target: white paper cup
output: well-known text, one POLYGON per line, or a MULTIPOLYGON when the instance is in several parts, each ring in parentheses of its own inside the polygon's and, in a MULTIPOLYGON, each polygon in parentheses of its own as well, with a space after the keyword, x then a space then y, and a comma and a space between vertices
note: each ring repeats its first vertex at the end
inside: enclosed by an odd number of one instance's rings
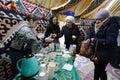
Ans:
POLYGON ((70 56, 69 54, 63 54, 64 60, 67 62, 69 60, 70 56))
POLYGON ((64 44, 60 44, 60 46, 61 50, 65 50, 66 49, 66 45, 64 44))
POLYGON ((60 51, 60 44, 58 43, 54 44, 56 45, 55 48, 56 46, 56 51, 60 51))
POLYGON ((56 69, 56 63, 54 62, 50 62, 48 65, 48 77, 49 79, 53 79, 54 73, 54 72, 56 69))
POLYGON ((52 54, 51 52, 50 57, 50 61, 53 62, 55 61, 56 55, 55 53, 52 54))
POLYGON ((50 51, 54 51, 55 48, 54 43, 50 43, 49 46, 50 51))
POLYGON ((46 72, 46 64, 40 64, 40 72, 46 72))
POLYGON ((47 80, 47 74, 45 72, 41 72, 39 73, 40 79, 41 80, 47 80))

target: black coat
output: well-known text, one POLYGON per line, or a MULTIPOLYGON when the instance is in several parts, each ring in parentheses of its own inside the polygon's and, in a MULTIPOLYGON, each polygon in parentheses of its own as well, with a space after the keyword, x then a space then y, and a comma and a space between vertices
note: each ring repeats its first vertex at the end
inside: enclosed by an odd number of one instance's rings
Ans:
MULTIPOLYGON (((111 62, 110 60, 111 65, 115 67, 120 69, 120 46, 117 45, 115 48, 114 52, 111 56, 111 62)), ((118 25, 119 31, 120 29, 120 17, 113 17, 113 19, 117 21, 116 24, 118 25), (116 20, 116 18, 117 18, 117 19, 116 20)), ((118 35, 119 37, 120 35, 120 31, 118 35)), ((117 44, 118 44, 118 43, 117 42, 117 44)))
POLYGON ((78 43, 78 39, 80 36, 79 28, 76 26, 78 25, 72 24, 72 27, 70 28, 65 25, 65 27, 64 25, 59 35, 58 36, 58 37, 62 37, 64 34, 65 40, 66 48, 69 48, 70 44, 77 44, 78 43), (75 35, 77 37, 76 40, 74 40, 72 39, 72 35, 75 35))
MULTIPOLYGON (((47 27, 45 34, 45 38, 50 36, 52 34, 56 34, 60 33, 60 29, 59 25, 55 24, 57 25, 52 25, 51 27, 51 25, 47 27)), ((55 38, 54 42, 55 40, 55 42, 59 42, 58 39, 59 38, 55 38)))
POLYGON ((119 51, 116 51, 117 47, 116 49, 117 45, 117 41, 118 31, 120 28, 120 26, 117 24, 120 24, 120 17, 113 17, 109 18, 107 21, 106 20, 100 28, 96 35, 95 36, 95 32, 94 28, 91 30, 87 37, 88 38, 94 38, 93 42, 96 43, 96 41, 98 41, 97 52, 98 55, 101 60, 106 60, 113 64, 115 63, 120 64, 120 51, 119 53, 120 49, 119 51), (115 62, 116 61, 118 62, 115 62))

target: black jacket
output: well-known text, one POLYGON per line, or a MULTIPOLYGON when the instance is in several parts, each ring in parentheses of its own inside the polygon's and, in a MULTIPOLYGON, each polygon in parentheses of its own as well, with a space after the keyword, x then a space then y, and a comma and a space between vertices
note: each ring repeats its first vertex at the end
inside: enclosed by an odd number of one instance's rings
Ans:
POLYGON ((117 41, 118 31, 120 28, 119 23, 120 25, 120 17, 117 17, 113 16, 115 17, 110 17, 107 21, 106 20, 100 28, 96 35, 95 36, 94 26, 93 28, 88 35, 87 38, 94 38, 94 41, 92 42, 96 43, 96 41, 98 41, 97 52, 98 55, 101 60, 105 60, 109 61, 112 65, 117 66, 118 66, 119 63, 120 65, 120 51, 117 46, 117 41), (116 64, 116 65, 113 64, 117 63, 116 64))
MULTIPOLYGON (((45 38, 50 36, 52 33, 53 35, 53 33, 58 35, 59 32, 60 34, 60 29, 59 25, 55 24, 57 25, 49 26, 47 28, 45 34, 45 38)), ((59 42, 58 39, 59 38, 55 38, 54 42, 55 40, 55 42, 59 42)))
MULTIPOLYGON (((114 53, 109 57, 111 57, 111 61, 110 62, 113 67, 118 68, 120 69, 120 46, 117 45, 115 48, 114 53)), ((119 30, 120 30, 120 17, 113 17, 114 21, 115 20, 119 30)), ((119 32, 117 37, 120 36, 120 32, 119 32)), ((118 31, 117 30, 117 32, 118 32, 118 31)), ((120 38, 119 37, 119 39, 120 39, 120 38)), ((117 43, 118 45, 118 42, 117 43)))
POLYGON ((70 28, 65 25, 65 27, 64 25, 59 35, 58 36, 58 37, 62 37, 64 34, 65 40, 66 48, 69 48, 70 44, 77 44, 78 43, 78 39, 80 36, 79 28, 76 26, 78 25, 72 24, 72 27, 70 28), (75 41, 72 39, 72 35, 75 35, 77 38, 75 41))

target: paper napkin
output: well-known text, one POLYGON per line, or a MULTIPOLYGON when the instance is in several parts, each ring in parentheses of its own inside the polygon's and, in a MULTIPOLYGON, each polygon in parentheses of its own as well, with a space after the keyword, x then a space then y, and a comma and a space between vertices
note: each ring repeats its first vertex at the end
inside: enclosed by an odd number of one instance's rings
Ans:
POLYGON ((72 70, 73 66, 74 65, 68 64, 64 64, 63 69, 70 71, 72 70))

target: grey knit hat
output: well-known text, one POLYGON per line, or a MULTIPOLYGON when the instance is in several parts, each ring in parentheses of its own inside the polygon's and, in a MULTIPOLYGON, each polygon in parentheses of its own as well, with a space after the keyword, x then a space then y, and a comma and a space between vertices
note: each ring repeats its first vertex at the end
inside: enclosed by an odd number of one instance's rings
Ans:
POLYGON ((110 14, 109 10, 108 10, 104 8, 100 9, 95 15, 95 19, 104 19, 110 16, 110 14))

